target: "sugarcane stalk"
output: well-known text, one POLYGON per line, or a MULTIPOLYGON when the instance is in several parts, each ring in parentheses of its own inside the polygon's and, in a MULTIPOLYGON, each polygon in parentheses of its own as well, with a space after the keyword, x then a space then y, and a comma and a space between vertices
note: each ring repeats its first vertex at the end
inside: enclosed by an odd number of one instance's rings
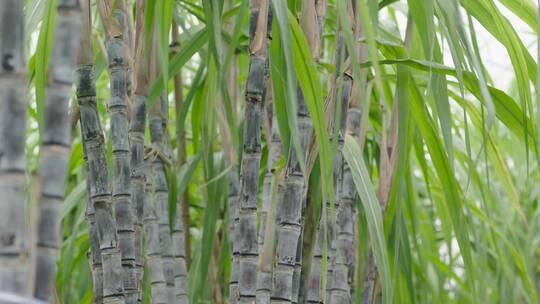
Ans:
MULTIPOLYGON (((300 164, 292 147, 285 173, 285 179, 279 190, 280 194, 278 198, 278 221, 277 236, 276 259, 277 264, 274 268, 273 273, 273 287, 271 299, 272 303, 292 303, 293 299, 293 277, 297 263, 298 244, 300 241, 300 235, 302 230, 301 223, 301 218, 303 199, 304 178, 300 168, 300 164)), ((299 101, 298 114, 298 124, 302 151, 306 152, 307 148, 308 140, 311 130, 311 124, 306 106, 300 93, 298 97, 299 101)))
POLYGON ((268 191, 269 208, 266 220, 266 227, 264 231, 264 239, 259 260, 258 267, 257 281, 256 302, 258 304, 267 304, 271 302, 272 284, 272 274, 273 266, 275 237, 276 215, 276 202, 278 194, 278 185, 282 177, 282 168, 276 159, 274 162, 275 166, 271 168, 271 175, 270 188, 268 191))
MULTIPOLYGON (((188 269, 191 262, 191 250, 189 234, 189 192, 187 188, 179 197, 176 210, 182 209, 181 211, 177 211, 177 221, 182 221, 182 230, 184 234, 183 244, 184 248, 180 248, 184 253, 181 255, 177 255, 178 259, 184 256, 186 269, 188 269)), ((176 148, 178 167, 182 166, 186 161, 186 136, 183 127, 178 126, 175 128, 176 132, 176 148)), ((182 92, 182 73, 180 72, 174 76, 174 95, 176 115, 178 120, 180 116, 180 111, 184 98, 182 92)), ((178 31, 178 25, 173 20, 172 25, 172 38, 173 54, 177 54, 177 50, 180 46, 180 34, 178 31)))
MULTIPOLYGON (((322 40, 324 29, 324 21, 326 14, 327 4, 327 0, 316 0, 314 6, 310 5, 305 6, 305 10, 303 10, 300 20, 303 29, 306 33, 311 52, 315 60, 317 60, 321 54, 323 40, 322 40)), ((302 199, 302 203, 301 224, 302 230, 299 241, 297 244, 297 248, 295 268, 293 278, 293 302, 298 303, 301 292, 302 276, 302 268, 304 252, 303 253, 304 247, 305 222, 307 205, 307 201, 306 191, 304 191, 305 195, 302 199)), ((306 176, 309 176, 311 170, 309 167, 306 171, 306 176)), ((311 151, 308 150, 308 154, 305 161, 309 161, 309 155, 311 151)), ((312 134, 311 138, 314 143, 314 137, 312 134)))
POLYGON ((134 55, 134 70, 136 77, 129 127, 129 138, 131 157, 130 163, 131 167, 131 193, 133 208, 133 218, 135 237, 134 243, 135 255, 135 268, 137 283, 137 288, 138 300, 141 300, 141 294, 144 262, 143 255, 143 212, 146 181, 146 169, 144 163, 144 154, 146 115, 146 108, 148 89, 148 57, 145 53, 149 52, 145 48, 145 22, 147 6, 147 0, 138 0, 136 4, 136 31, 134 55))
POLYGON ((251 303, 256 297, 256 280, 258 256, 257 233, 257 211, 260 161, 261 153, 261 121, 263 110, 264 83, 267 52, 266 32, 269 4, 267 0, 250 0, 250 29, 249 33, 250 41, 249 49, 250 61, 246 89, 246 94, 243 154, 241 164, 238 232, 240 236, 239 243, 239 266, 238 289, 240 303, 251 303))
POLYGON ((68 114, 73 80, 72 76, 75 66, 80 34, 81 22, 81 8, 78 0, 58 1, 57 7, 56 28, 54 37, 53 52, 49 70, 50 80, 46 88, 46 95, 44 115, 44 126, 42 136, 43 148, 40 175, 43 185, 38 210, 36 269, 34 274, 35 285, 34 296, 39 299, 53 301, 56 272, 56 261, 62 241, 61 228, 61 213, 64 194, 67 168, 71 140, 69 115, 68 114))
POLYGON ((88 164, 88 178, 90 182, 89 196, 91 203, 86 210, 89 224, 94 285, 94 303, 101 303, 100 295, 103 303, 124 303, 121 256, 118 246, 117 230, 112 208, 112 196, 109 181, 104 138, 99 116, 97 104, 94 69, 93 64, 90 30, 90 11, 84 19, 84 37, 82 41, 76 73, 77 78, 77 100, 80 110, 81 131, 85 154, 88 164), (97 237, 99 248, 95 245, 97 237))
POLYGON ((95 130, 94 132, 102 134, 102 128, 96 102, 95 78, 94 73, 91 28, 91 21, 90 0, 82 0, 83 14, 82 34, 77 62, 76 77, 77 88, 76 92, 79 109, 79 120, 81 124, 81 136, 83 139, 83 156, 87 173, 87 187, 88 199, 86 215, 89 228, 90 251, 88 256, 92 275, 94 300, 93 298, 93 303, 103 303, 103 269, 99 244, 99 237, 96 223, 95 210, 90 197, 91 192, 95 185, 95 181, 91 174, 88 158, 87 142, 84 140, 89 138, 84 134, 90 130, 95 130), (84 112, 84 125, 80 113, 84 112), (83 91, 85 87, 91 90, 83 91))
MULTIPOLYGON (((143 217, 144 239, 146 251, 146 262, 148 266, 152 292, 152 302, 162 304, 169 303, 170 297, 170 284, 168 288, 164 270, 163 248, 161 239, 160 222, 163 211, 160 205, 166 200, 167 187, 166 180, 160 157, 164 157, 161 145, 163 138, 163 133, 161 117, 160 113, 161 103, 156 101, 148 126, 150 130, 152 146, 144 152, 146 176, 145 198, 143 210, 143 217)), ((149 61, 149 83, 153 83, 157 79, 159 71, 157 69, 157 37, 153 33, 149 61)), ((155 25, 153 25, 153 31, 155 34, 155 25)))
MULTIPOLYGON (((239 218, 238 207, 239 209, 239 187, 237 147, 232 142, 233 134, 234 130, 230 129, 225 118, 226 112, 224 102, 220 102, 223 115, 219 115, 220 121, 220 129, 222 134, 224 153, 228 163, 231 168, 227 176, 228 182, 227 212, 228 222, 228 235, 231 255, 230 260, 229 289, 229 297, 228 299, 230 304, 236 304, 238 296, 239 253, 239 240, 240 236, 238 232, 239 218)), ((232 64, 230 64, 226 71, 227 84, 226 88, 231 100, 232 108, 237 109, 237 73, 234 56, 233 54, 232 64)), ((233 27, 230 21, 225 23, 225 28, 227 32, 232 33, 233 27)), ((231 8, 234 1, 228 0, 225 3, 226 9, 231 8)), ((229 47, 226 43, 224 47, 229 47)))
POLYGON ((239 228, 239 215, 238 211, 239 195, 239 180, 237 171, 234 168, 229 171, 228 178, 228 226, 231 237, 231 250, 232 254, 231 259, 231 268, 229 288, 229 303, 233 304, 237 303, 238 295, 238 286, 239 264, 239 249, 238 247, 240 235, 238 232, 239 228))
POLYGON ((123 297, 122 293, 123 287, 121 276, 118 270, 121 266, 121 259, 117 244, 116 225, 112 212, 112 199, 109 185, 103 133, 100 122, 96 99, 94 67, 91 63, 80 63, 77 69, 77 98, 81 113, 81 131, 88 162, 88 178, 90 182, 90 189, 89 194, 91 202, 87 209, 87 215, 89 222, 92 256, 92 265, 96 271, 93 275, 94 281, 95 301, 99 301, 99 297, 103 295, 103 303, 123 303, 123 297), (96 233, 99 247, 95 246, 96 233))
POLYGON ((177 214, 174 227, 173 226, 172 241, 172 245, 174 257, 173 267, 175 303, 181 304, 185 304, 189 303, 187 280, 187 269, 185 255, 186 250, 185 245, 185 231, 184 223, 182 220, 184 211, 177 203, 177 214))
MULTIPOLYGON (((354 222, 356 210, 355 204, 356 200, 356 193, 350 170, 344 161, 340 167, 342 177, 339 197, 340 201, 336 216, 336 225, 337 239, 335 240, 336 254, 333 263, 333 272, 332 285, 330 291, 330 303, 348 303, 353 300, 350 293, 351 287, 351 276, 350 271, 354 256, 353 252, 354 222)), ((344 118, 343 122, 347 121, 347 130, 350 134, 355 135, 354 130, 358 129, 360 121, 360 114, 358 110, 354 109, 348 109, 349 100, 352 87, 352 78, 345 76, 342 99, 342 105, 343 113, 347 113, 344 118)), ((339 144, 343 148, 344 134, 346 127, 340 127, 339 144)))
POLYGON ((277 160, 281 157, 282 153, 282 147, 277 124, 277 120, 274 116, 272 124, 272 131, 271 136, 272 140, 269 149, 267 168, 264 179, 264 183, 263 194, 260 218, 260 225, 258 235, 258 241, 259 251, 262 251, 265 241, 266 228, 268 224, 268 214, 270 210, 271 202, 271 192, 272 172, 277 160))
POLYGON ((29 296, 32 291, 29 262, 30 244, 25 218, 26 183, 25 178, 26 161, 25 156, 26 121, 26 71, 25 54, 23 2, 18 0, 1 0, 0 5, 0 58, 2 62, 0 66, 0 194, 0 248, 0 292, 7 292, 20 296, 29 296))
MULTIPOLYGON (((264 113, 265 131, 266 142, 269 149, 266 172, 263 183, 263 196, 259 222, 258 239, 258 249, 260 253, 257 270, 256 293, 256 304, 270 304, 272 285, 272 269, 274 252, 275 226, 275 215, 277 183, 277 178, 278 174, 275 167, 282 154, 282 146, 277 123, 277 118, 273 113, 273 99, 269 65, 269 58, 267 58, 265 70, 265 79, 266 85, 263 94, 263 99, 266 104, 264 113)), ((267 24, 267 38, 271 40, 272 12, 270 9, 267 24)))
POLYGON ((156 179, 159 178, 159 172, 156 172, 151 159, 147 159, 145 162, 145 166, 147 166, 147 179, 145 190, 143 213, 144 236, 146 252, 146 262, 148 267, 151 285, 152 302, 158 304, 168 304, 168 298, 166 284, 164 275, 159 236, 159 228, 156 210, 154 194, 154 185, 161 182, 157 182, 156 179))
POLYGON ((273 113, 273 105, 272 98, 271 81, 268 77, 267 84, 267 91, 265 99, 267 103, 267 120, 271 121, 271 135, 266 137, 270 139, 266 141, 269 146, 269 154, 267 164, 267 168, 264 179, 263 194, 258 241, 260 254, 258 266, 256 293, 256 304, 266 304, 270 302, 272 287, 272 275, 274 251, 276 218, 275 220, 276 197, 278 181, 277 178, 279 174, 276 167, 278 161, 282 155, 282 145, 278 129, 277 118, 273 113))
POLYGON ((174 261, 171 243, 171 233, 169 224, 168 207, 168 189, 165 170, 166 162, 161 158, 170 156, 164 151, 167 136, 166 119, 166 100, 162 95, 159 102, 155 103, 149 123, 150 135, 152 146, 161 157, 155 157, 152 163, 153 170, 156 175, 154 187, 154 194, 159 230, 159 236, 160 248, 162 259, 162 266, 164 273, 169 304, 175 302, 175 290, 173 262, 174 261))
MULTIPOLYGON (((260 252, 264 244, 267 222, 268 213, 270 209, 270 195, 272 176, 272 172, 277 160, 281 157, 282 151, 282 146, 277 123, 277 118, 273 114, 273 104, 272 85, 270 76, 269 59, 267 56, 264 74, 265 87, 263 93, 263 98, 265 105, 264 117, 266 142, 269 150, 268 157, 267 166, 263 183, 263 195, 260 216, 260 223, 258 231, 258 246, 260 252)), ((271 40, 272 14, 271 9, 268 14, 267 27, 267 39, 271 40)))
MULTIPOLYGON (((337 212, 337 227, 334 227, 332 216, 332 207, 328 201, 321 211, 315 238, 315 247, 313 251, 312 263, 312 267, 308 284, 307 303, 343 303, 349 298, 349 288, 346 286, 347 280, 343 281, 343 271, 344 257, 338 247, 340 242, 335 240, 335 235, 340 236, 344 227, 340 227, 341 223, 340 219, 348 209, 349 205, 342 205, 342 190, 341 188, 343 176, 342 168, 343 164, 343 157, 341 152, 344 144, 344 135, 347 116, 346 114, 351 94, 352 84, 352 78, 348 74, 344 74, 343 79, 343 85, 341 89, 341 93, 337 100, 340 104, 338 108, 340 109, 338 125, 336 155, 334 161, 333 181, 335 190, 334 207, 337 212), (328 265, 326 286, 323 286, 322 275, 324 251, 324 244, 325 240, 330 251, 326 258, 328 265), (323 291, 324 287, 328 290, 326 302, 323 296, 323 291), (324 227, 324 220, 326 220, 326 233, 324 227), (323 212, 326 212, 326 216, 323 216, 323 212)), ((349 274, 345 269, 345 277, 349 274)))
MULTIPOLYGON (((93 303, 96 304, 103 303, 103 270, 101 258, 101 252, 99 246, 99 237, 96 225, 95 212, 89 195, 87 201, 86 216, 87 220, 90 246, 90 250, 87 254, 89 264, 92 275, 93 290, 93 303)), ((86 143, 83 142, 83 157, 87 173, 86 186, 88 195, 91 191, 93 181, 90 175, 90 171, 86 147, 86 143)))
MULTIPOLYGON (((289 156, 285 174, 285 179, 280 188, 280 195, 278 199, 278 222, 276 256, 276 265, 273 272, 273 289, 271 297, 271 303, 297 303, 301 278, 302 256, 302 236, 306 199, 304 195, 304 177, 300 167, 300 161, 297 157, 298 153, 292 147, 289 152, 289 156)), ((307 0, 303 2, 300 18, 300 24, 306 36, 313 57, 317 60, 319 56, 321 47, 322 27, 326 6, 326 1, 307 0)), ((304 154, 304 162, 307 156, 307 150, 312 129, 312 125, 302 92, 298 87, 298 105, 297 114, 301 148, 304 154)))
MULTIPOLYGON (((341 259, 338 262, 342 265, 339 267, 347 266, 346 270, 341 268, 342 272, 346 271, 347 275, 344 279, 342 273, 340 275, 348 284, 350 299, 354 301, 354 278, 355 262, 354 264, 355 254, 354 246, 357 206, 356 208, 357 194, 350 168, 345 161, 343 164, 343 179, 341 189, 341 209, 338 213, 337 219, 338 231, 338 251, 341 259)), ((347 119, 347 133, 357 140, 360 138, 360 132, 361 113, 359 109, 353 105, 348 108, 347 119)))
MULTIPOLYGON (((187 290, 187 272, 189 268, 190 256, 189 225, 189 193, 187 188, 179 197, 176 203, 176 213, 175 224, 173 228, 172 238, 172 242, 174 258, 174 278, 176 303, 184 304, 189 302, 187 290)), ((185 134, 183 128, 176 126, 176 135, 177 165, 178 169, 186 162, 185 139, 185 134)), ((181 73, 177 73, 174 78, 175 111, 177 122, 179 119, 181 106, 183 101, 182 84, 182 80, 181 73)), ((179 38, 178 25, 173 20, 172 27, 173 54, 176 53, 175 47, 179 47, 179 38)))
POLYGON ((127 19, 123 0, 100 0, 97 5, 107 36, 106 44, 108 59, 108 68, 110 80, 110 93, 111 97, 108 106, 110 115, 112 143, 113 191, 113 200, 117 222, 117 230, 122 261, 124 289, 127 303, 136 303, 138 296, 137 271, 135 265, 135 233, 131 189, 131 168, 130 164, 131 156, 128 128, 128 84, 131 77, 128 73, 129 61, 129 50, 125 40, 127 19))

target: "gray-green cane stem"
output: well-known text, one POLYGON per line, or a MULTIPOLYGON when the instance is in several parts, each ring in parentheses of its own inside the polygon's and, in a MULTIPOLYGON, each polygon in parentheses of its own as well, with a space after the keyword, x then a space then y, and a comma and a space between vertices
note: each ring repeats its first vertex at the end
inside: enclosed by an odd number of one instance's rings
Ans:
POLYGON ((40 172, 42 183, 42 191, 38 209, 37 244, 34 296, 39 299, 49 301, 53 300, 56 271, 56 262, 61 244, 61 214, 71 139, 69 114, 69 102, 72 90, 73 78, 81 32, 81 7, 78 0, 66 0, 57 2, 56 30, 54 36, 53 50, 49 70, 50 80, 46 88, 46 94, 44 116, 44 125, 42 137, 43 144, 42 161, 40 172))
POLYGON ((101 277, 98 269, 96 280, 101 280, 102 286, 103 303, 124 303, 122 278, 119 269, 121 269, 121 260, 117 237, 116 226, 112 209, 112 198, 109 181, 103 132, 100 121, 97 105, 94 70, 92 65, 79 65, 76 72, 77 80, 77 99, 80 109, 80 117, 82 138, 85 145, 86 158, 88 159, 88 174, 90 181, 90 188, 89 195, 91 204, 88 208, 88 216, 90 221, 91 245, 95 242, 95 234, 97 234, 97 241, 99 245, 99 251, 94 249, 92 253, 92 260, 96 263, 101 262, 101 277), (100 250, 101 256, 97 255, 100 250))
POLYGON ((26 68, 24 48, 24 27, 23 2, 16 0, 1 0, 0 5, 0 59, 2 63, 0 67, 0 194, 0 257, 0 291, 12 293, 21 296, 30 296, 32 286, 29 282, 29 240, 25 222, 25 207, 26 193, 25 170, 26 166, 25 153, 26 119, 26 68))
POLYGON ((268 11, 269 7, 268 2, 264 0, 250 0, 250 59, 245 98, 245 111, 244 140, 240 179, 239 218, 238 233, 240 234, 239 251, 239 272, 238 283, 239 303, 251 303, 255 298, 258 255, 257 234, 257 227, 256 223, 257 217, 258 190, 259 182, 258 175, 260 166, 261 150, 261 134, 263 103, 265 85, 266 53, 267 44, 266 40, 268 11))
POLYGON ((146 252, 146 262, 148 266, 151 286, 152 299, 153 303, 160 304, 168 304, 168 298, 166 284, 163 270, 163 266, 159 236, 159 227, 156 210, 156 204, 154 188, 155 181, 157 177, 153 167, 150 161, 146 159, 145 164, 147 171, 147 181, 145 191, 143 213, 143 220, 144 236, 146 252))

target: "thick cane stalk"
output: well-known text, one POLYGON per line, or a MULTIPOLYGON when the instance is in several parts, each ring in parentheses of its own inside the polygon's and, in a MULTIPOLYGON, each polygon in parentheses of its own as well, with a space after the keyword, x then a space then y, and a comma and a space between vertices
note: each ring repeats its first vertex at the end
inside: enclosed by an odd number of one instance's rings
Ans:
MULTIPOLYGON (((276 174, 274 168, 277 162, 282 155, 282 145, 279 133, 276 117, 269 113, 268 115, 272 121, 271 126, 271 137, 268 161, 264 182, 262 205, 260 218, 259 241, 258 239, 260 255, 257 277, 257 284, 256 303, 261 304, 270 303, 272 287, 272 271, 274 251, 275 223, 275 204, 272 204, 274 191, 273 187, 277 188, 277 180, 274 178, 276 174)), ((265 101, 271 102, 271 91, 269 90, 265 101)), ((270 112, 272 104, 270 104, 267 112, 270 112)))
POLYGON ((50 64, 49 74, 51 78, 47 86, 44 116, 42 165, 40 172, 42 183, 42 191, 39 205, 37 233, 37 248, 34 297, 49 301, 53 300, 56 271, 56 261, 61 243, 61 213, 65 187, 66 174, 71 140, 70 127, 70 122, 68 113, 73 81, 73 76, 80 37, 81 19, 81 8, 78 0, 66 1, 58 1, 58 9, 52 56, 50 64))
MULTIPOLYGON (((339 107, 341 110, 339 117, 337 137, 337 148, 334 163, 334 169, 333 180, 335 191, 335 200, 334 207, 337 212, 337 229, 334 228, 332 217, 332 206, 327 202, 321 211, 316 232, 315 243, 311 265, 312 266, 310 276, 308 283, 307 300, 308 303, 323 303, 325 299, 323 297, 323 288, 329 290, 327 301, 333 304, 332 294, 336 292, 336 299, 340 296, 343 288, 341 278, 335 276, 343 276, 341 264, 343 264, 338 245, 334 239, 335 235, 340 233, 340 217, 344 211, 345 207, 341 205, 342 195, 342 170, 343 158, 341 153, 343 146, 348 104, 351 95, 352 83, 352 79, 349 75, 345 74, 343 78, 343 85, 341 89, 341 94, 336 102, 340 103, 339 107), (329 252, 325 260, 329 263, 327 269, 327 277, 326 286, 322 286, 322 268, 324 252, 324 243, 326 239, 329 252), (326 234, 324 227, 325 224, 323 220, 326 220, 326 234), (323 212, 327 213, 323 217, 323 212)), ((347 293, 346 299, 348 299, 350 289, 346 289, 347 293)), ((347 270, 344 275, 347 276, 347 270)))
POLYGON ((185 258, 185 254, 186 250, 185 245, 185 230, 184 223, 182 220, 184 210, 177 203, 177 214, 174 227, 173 226, 172 241, 172 245, 174 258, 173 265, 175 303, 181 304, 185 304, 189 303, 187 280, 187 270, 185 258))
MULTIPOLYGON (((343 179, 341 189, 341 205, 342 211, 338 215, 338 248, 344 258, 343 262, 347 267, 347 281, 349 285, 349 291, 351 302, 355 299, 354 294, 355 286, 354 282, 355 260, 356 256, 355 245, 355 233, 357 210, 357 194, 356 189, 350 168, 345 161, 343 167, 343 179)), ((360 136, 361 111, 353 105, 349 107, 347 115, 347 133, 358 141, 360 136)))
MULTIPOLYGON (((353 254, 352 255, 353 228, 354 218, 353 216, 355 199, 354 184, 350 185, 351 179, 350 170, 345 174, 343 167, 345 166, 343 161, 342 150, 344 143, 344 134, 346 130, 346 125, 348 113, 348 106, 351 94, 353 80, 349 75, 345 75, 343 83, 342 94, 340 98, 341 104, 341 118, 338 136, 338 148, 336 157, 337 167, 334 169, 339 171, 340 179, 337 181, 341 184, 337 187, 340 191, 336 217, 336 240, 334 240, 335 255, 332 262, 332 274, 330 290, 330 303, 348 303, 353 299, 350 299, 349 268, 352 262, 353 254), (347 177, 349 184, 345 184, 345 177, 347 177)), ((359 123, 359 117, 354 116, 352 119, 352 124, 359 123)), ((351 124, 351 119, 348 123, 351 124)))
POLYGON ((101 0, 98 3, 99 10, 107 35, 106 45, 108 57, 108 67, 110 82, 111 97, 108 106, 111 120, 112 152, 113 182, 113 199, 117 223, 117 230, 122 260, 124 289, 127 303, 137 303, 137 272, 135 266, 135 235, 131 190, 130 146, 128 138, 128 119, 127 114, 128 102, 127 87, 128 81, 131 77, 128 73, 128 49, 124 37, 126 18, 123 1, 101 0))
POLYGON ((155 171, 150 160, 145 160, 145 166, 147 166, 147 181, 145 191, 143 213, 143 218, 144 234, 146 253, 146 262, 148 267, 151 285, 152 301, 157 304, 168 304, 168 298, 165 279, 163 269, 159 235, 159 228, 157 216, 153 189, 155 184, 157 184, 156 180, 159 176, 155 171))
MULTIPOLYGON (((88 254, 88 259, 92 275, 93 289, 93 303, 96 304, 103 303, 103 270, 101 258, 101 252, 99 246, 99 239, 96 222, 94 209, 90 198, 88 198, 86 216, 88 223, 88 229, 90 245, 90 251, 88 254)), ((91 185, 89 173, 87 172, 87 193, 90 193, 91 185)), ((86 170, 89 172, 89 169, 87 157, 85 157, 86 170)))
MULTIPOLYGON (((238 207, 239 209, 239 185, 237 151, 238 147, 235 146, 232 141, 232 134, 233 130, 230 129, 223 115, 220 121, 220 129, 222 133, 224 152, 226 158, 231 169, 228 174, 228 193, 227 204, 228 226, 228 235, 230 243, 231 260, 230 264, 229 285, 229 304, 237 304, 238 290, 239 258, 239 241, 240 235, 238 234, 239 218, 238 207)), ((227 90, 230 97, 233 109, 237 109, 237 71, 234 56, 232 62, 226 71, 227 83, 227 90)), ((227 22, 225 25, 227 32, 233 33, 233 25, 227 22)), ((226 8, 232 7, 232 0, 225 1, 226 8)), ((225 107, 222 102, 222 113, 226 114, 225 107)))
MULTIPOLYGON (((179 202, 182 208, 181 219, 185 228, 184 232, 185 242, 185 254, 186 266, 189 266, 191 261, 190 254, 190 250, 189 229, 189 193, 187 189, 179 196, 179 202)), ((180 72, 175 75, 174 80, 175 113, 177 121, 179 120, 182 105, 184 100, 183 93, 183 84, 182 73, 180 72)), ((177 158, 178 166, 183 165, 186 161, 186 141, 184 127, 175 127, 177 139, 177 158)), ((180 46, 180 35, 178 29, 178 25, 173 20, 172 25, 172 44, 173 54, 177 54, 177 50, 180 46)))
POLYGON ((29 266, 30 242, 27 231, 25 219, 25 207, 26 193, 25 170, 26 166, 25 151, 26 123, 26 68, 24 46, 24 27, 23 2, 18 0, 2 0, 0 4, 0 59, 2 63, 0 67, 0 194, 0 248, 0 291, 13 293, 22 296, 27 296, 31 291, 31 286, 29 278, 29 266))
POLYGON ((136 7, 136 27, 134 68, 136 76, 134 95, 132 100, 131 117, 129 127, 129 139, 131 155, 131 195, 133 207, 133 220, 135 235, 134 245, 135 253, 135 268, 137 283, 138 298, 140 299, 141 295, 144 259, 143 261, 143 211, 146 181, 146 171, 144 163, 144 152, 146 117, 147 113, 146 108, 147 99, 148 59, 146 55, 145 44, 145 21, 147 5, 147 0, 138 0, 136 7))
MULTIPOLYGON (((278 199, 278 222, 276 256, 277 264, 273 272, 273 288, 271 298, 272 303, 296 303, 298 299, 301 273, 302 255, 303 212, 305 203, 304 190, 304 178, 296 152, 291 148, 286 169, 284 182, 280 187, 278 199)), ((319 57, 321 40, 321 27, 324 16, 326 5, 325 1, 307 0, 303 2, 300 23, 306 35, 312 53, 315 59, 319 57)), ((307 155, 307 149, 312 129, 312 125, 304 99, 300 89, 298 89, 298 108, 297 113, 301 147, 304 154, 304 162, 307 155)))
MULTIPOLYGON (((277 264, 273 272, 273 278, 272 303, 292 303, 293 299, 293 277, 298 260, 297 259, 298 246, 302 229, 301 224, 301 218, 303 199, 304 178, 301 171, 299 162, 296 156, 296 152, 291 149, 285 175, 285 179, 279 190, 278 203, 278 212, 277 245, 276 250, 277 264)), ((302 150, 306 152, 311 129, 311 124, 308 112, 302 97, 299 93, 298 124, 302 150)))
POLYGON ((259 174, 261 150, 261 125, 263 110, 264 80, 267 50, 266 33, 269 4, 267 0, 250 0, 250 60, 246 91, 245 119, 244 130, 244 139, 240 181, 239 232, 240 236, 239 251, 239 271, 238 290, 240 303, 251 303, 256 295, 256 280, 258 256, 257 233, 256 223, 258 198, 259 174))
POLYGON ((90 248, 89 259, 93 282, 94 303, 102 303, 103 299, 103 271, 95 211, 91 198, 91 193, 95 186, 95 180, 90 169, 87 143, 84 139, 89 139, 88 133, 103 134, 96 102, 95 77, 94 73, 92 44, 90 0, 82 0, 83 12, 83 17, 82 34, 77 63, 76 76, 77 84, 77 88, 76 92, 80 115, 85 117, 80 119, 81 127, 81 135, 83 139, 83 145, 84 159, 87 172, 87 186, 88 200, 86 217, 88 222, 89 230, 90 248))
POLYGON ((231 250, 232 254, 231 259, 231 267, 229 291, 229 302, 232 304, 237 303, 238 293, 239 258, 239 252, 238 247, 240 235, 238 232, 239 222, 238 206, 239 198, 239 183, 237 171, 233 168, 228 175, 228 225, 231 237, 231 250))
POLYGON ((169 223, 168 208, 168 189, 165 171, 166 162, 168 156, 164 149, 167 136, 165 113, 162 111, 168 109, 163 105, 167 105, 162 94, 160 102, 156 102, 149 124, 153 153, 152 169, 155 175, 155 179, 153 185, 155 204, 159 229, 159 238, 162 261, 162 269, 163 269, 169 303, 175 303, 175 297, 173 261, 174 261, 171 243, 171 235, 169 223))
POLYGON ((264 243, 260 255, 258 267, 256 303, 259 304, 267 304, 271 302, 272 284, 272 276, 274 253, 276 214, 276 202, 278 194, 278 185, 282 176, 281 171, 282 171, 278 163, 274 162, 276 166, 272 168, 271 172, 272 176, 271 178, 268 201, 269 199, 269 211, 268 209, 266 228, 264 232, 264 243))
MULTIPOLYGON (((96 230, 98 236, 100 257, 95 247, 92 251, 92 260, 95 267, 101 259, 102 273, 100 277, 99 268, 94 268, 94 283, 98 284, 102 280, 102 289, 103 303, 124 303, 121 256, 118 246, 116 223, 113 215, 112 204, 112 198, 109 181, 103 132, 101 127, 97 105, 94 71, 90 51, 91 47, 87 46, 86 56, 79 58, 79 64, 77 70, 77 99, 80 109, 80 117, 82 138, 85 145, 86 156, 88 160, 88 174, 90 181, 90 187, 89 196, 92 204, 88 208, 88 215, 90 226, 91 242, 96 230)), ((95 294, 95 301, 99 300, 99 294, 95 294)), ((94 286, 94 290, 98 291, 99 286, 94 286)))
MULTIPOLYGON (((189 302, 187 290, 187 272, 190 259, 189 232, 189 194, 187 190, 180 194, 176 204, 176 213, 175 224, 173 228, 172 239, 172 243, 174 258, 174 278, 176 303, 184 304, 189 302)), ((183 128, 176 126, 177 162, 178 168, 186 162, 185 141, 185 136, 183 128)), ((174 76, 174 88, 176 119, 179 120, 181 106, 183 101, 182 86, 182 81, 181 72, 174 76)), ((178 25, 173 21, 172 29, 173 48, 179 46, 179 38, 178 25)))
MULTIPOLYGON (((168 303, 169 299, 169 295, 163 265, 163 258, 162 243, 160 239, 160 219, 157 215, 161 215, 160 204, 166 192, 166 181, 162 165, 159 159, 160 153, 161 141, 163 137, 161 117, 159 114, 160 104, 159 100, 155 102, 158 112, 154 109, 152 118, 149 122, 152 144, 151 150, 145 153, 145 161, 146 179, 145 198, 143 210, 143 221, 144 237, 146 252, 146 262, 148 266, 152 292, 152 302, 161 304, 168 303)), ((157 65, 157 37, 153 34, 152 41, 152 48, 150 52, 149 63, 149 83, 153 83, 157 78, 158 74, 157 65)))
POLYGON ((268 214, 270 210, 271 197, 271 193, 272 171, 276 163, 282 155, 282 145, 277 124, 277 120, 274 116, 272 123, 271 132, 271 143, 269 149, 267 167, 264 179, 262 204, 261 208, 260 219, 260 225, 258 235, 258 241, 259 251, 261 251, 264 245, 265 239, 266 228, 268 224, 267 222, 268 214))

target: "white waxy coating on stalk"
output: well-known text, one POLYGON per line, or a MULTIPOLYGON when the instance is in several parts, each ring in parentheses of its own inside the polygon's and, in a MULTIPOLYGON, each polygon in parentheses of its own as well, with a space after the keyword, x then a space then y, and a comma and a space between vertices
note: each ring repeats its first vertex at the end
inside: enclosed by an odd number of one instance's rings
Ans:
POLYGON ((256 285, 258 254, 257 233, 257 211, 261 149, 261 124, 263 112, 263 100, 265 88, 265 75, 267 51, 267 43, 266 39, 269 4, 267 0, 250 0, 250 59, 248 76, 246 85, 244 139, 240 178, 239 215, 239 223, 235 229, 240 236, 238 245, 239 259, 238 287, 239 303, 252 303, 256 295, 256 285))
POLYGON ((37 242, 34 297, 43 300, 52 301, 54 296, 54 287, 56 275, 56 264, 62 240, 61 227, 61 213, 64 194, 71 139, 71 132, 69 116, 69 101, 71 97, 73 78, 81 32, 81 7, 78 0, 62 0, 57 3, 56 27, 53 40, 53 50, 49 68, 49 79, 47 83, 44 113, 44 122, 42 136, 43 147, 40 174, 42 185, 38 209, 37 242))
POLYGON ((28 258, 30 246, 25 220, 25 209, 26 191, 25 172, 26 164, 25 153, 26 121, 26 68, 24 48, 24 28, 23 1, 15 0, 1 0, 0 5, 0 108, 0 194, 0 248, 0 291, 26 297, 31 293, 31 287, 29 275, 28 258))

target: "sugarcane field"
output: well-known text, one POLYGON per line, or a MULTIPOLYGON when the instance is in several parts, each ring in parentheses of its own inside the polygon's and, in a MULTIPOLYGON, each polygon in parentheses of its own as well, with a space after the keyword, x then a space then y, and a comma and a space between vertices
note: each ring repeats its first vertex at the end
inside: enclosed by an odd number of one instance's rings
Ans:
POLYGON ((540 302, 540 0, 0 0, 0 304, 536 304, 540 302))

